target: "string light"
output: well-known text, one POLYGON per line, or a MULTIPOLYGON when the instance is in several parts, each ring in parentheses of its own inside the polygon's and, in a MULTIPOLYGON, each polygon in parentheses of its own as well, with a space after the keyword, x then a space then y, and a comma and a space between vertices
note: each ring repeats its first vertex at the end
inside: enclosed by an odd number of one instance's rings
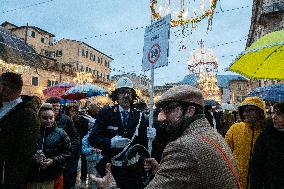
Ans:
POLYGON ((93 77, 91 73, 81 72, 76 72, 76 76, 73 80, 74 82, 78 84, 93 83, 93 77))
POLYGON ((190 23, 192 24, 192 28, 195 28, 196 24, 198 23, 205 18, 208 18, 208 30, 212 24, 212 18, 216 7, 217 1, 218 0, 208 0, 209 6, 207 10, 205 10, 205 5, 203 0, 197 1, 189 1, 185 2, 184 0, 176 1, 172 2, 170 1, 156 0, 151 0, 150 5, 150 7, 152 15, 152 19, 154 20, 158 20, 163 16, 170 13, 172 15, 171 26, 173 27, 186 25, 190 23), (189 15, 192 11, 194 15, 189 15), (196 7, 199 5, 199 6, 198 10, 196 7), (178 4, 177 4, 173 2, 178 2, 178 4), (190 7, 193 10, 189 10, 190 7), (157 7, 159 7, 158 9, 157 11, 157 7))
POLYGON ((8 71, 17 73, 22 74, 29 72, 30 72, 31 68, 30 66, 22 65, 17 64, 7 63, 4 61, 0 59, 0 67, 2 70, 2 71, 6 72, 8 71))
POLYGON ((41 2, 34 4, 29 5, 22 7, 9 10, 3 11, 2 12, 2 13, 6 13, 18 10, 23 9, 29 8, 35 6, 36 6, 47 3, 54 1, 55 0, 49 0, 47 1, 41 2))
MULTIPOLYGON (((115 31, 115 32, 99 34, 93 36, 85 37, 78 40, 84 40, 94 38, 104 37, 105 36, 112 35, 125 32, 129 32, 134 31, 139 29, 143 29, 147 26, 140 26, 132 28, 127 28, 123 30, 115 31)), ((218 14, 228 12, 234 11, 246 8, 250 8, 252 6, 241 6, 243 7, 239 7, 225 10, 221 10, 220 12, 216 11, 215 14, 218 14)), ((177 33, 183 30, 178 30, 172 33, 177 33)))

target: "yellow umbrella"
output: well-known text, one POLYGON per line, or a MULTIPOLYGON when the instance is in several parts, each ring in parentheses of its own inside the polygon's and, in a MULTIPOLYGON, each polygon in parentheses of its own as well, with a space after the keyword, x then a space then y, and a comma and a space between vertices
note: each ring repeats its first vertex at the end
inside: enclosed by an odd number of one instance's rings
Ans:
POLYGON ((284 80, 284 30, 274 32, 270 33, 262 37, 256 41, 240 55, 236 59, 230 66, 227 70, 239 73, 251 79, 269 79, 284 80))

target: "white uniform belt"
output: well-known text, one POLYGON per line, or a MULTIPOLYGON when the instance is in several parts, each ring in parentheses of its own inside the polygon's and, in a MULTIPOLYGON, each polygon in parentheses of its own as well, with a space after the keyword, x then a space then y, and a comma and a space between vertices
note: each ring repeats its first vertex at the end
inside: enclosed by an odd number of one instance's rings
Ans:
POLYGON ((136 152, 136 156, 126 162, 124 161, 111 160, 112 164, 112 165, 117 166, 121 166, 119 167, 124 166, 128 166, 136 164, 139 160, 140 159, 140 155, 137 153, 136 152))

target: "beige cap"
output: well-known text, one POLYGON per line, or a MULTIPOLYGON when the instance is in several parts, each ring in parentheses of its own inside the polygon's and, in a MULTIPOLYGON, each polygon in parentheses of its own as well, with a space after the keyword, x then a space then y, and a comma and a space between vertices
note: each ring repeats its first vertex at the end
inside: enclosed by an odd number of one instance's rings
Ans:
POLYGON ((198 89, 189 85, 179 85, 181 86, 176 86, 171 88, 162 94, 160 98, 158 100, 156 104, 157 108, 166 102, 171 101, 175 101, 191 103, 197 104, 203 107, 204 105, 204 99, 202 95, 202 92, 198 89))

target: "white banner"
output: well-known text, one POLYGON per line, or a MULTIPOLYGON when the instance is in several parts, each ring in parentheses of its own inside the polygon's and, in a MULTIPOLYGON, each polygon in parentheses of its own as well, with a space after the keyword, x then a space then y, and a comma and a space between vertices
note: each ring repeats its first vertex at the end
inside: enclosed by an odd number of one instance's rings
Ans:
POLYGON ((143 71, 147 71, 151 69, 151 64, 154 64, 155 69, 156 68, 166 66, 168 65, 169 46, 170 28, 170 22, 171 18, 169 14, 149 26, 147 26, 145 30, 144 41, 143 53, 142 68, 143 71))

